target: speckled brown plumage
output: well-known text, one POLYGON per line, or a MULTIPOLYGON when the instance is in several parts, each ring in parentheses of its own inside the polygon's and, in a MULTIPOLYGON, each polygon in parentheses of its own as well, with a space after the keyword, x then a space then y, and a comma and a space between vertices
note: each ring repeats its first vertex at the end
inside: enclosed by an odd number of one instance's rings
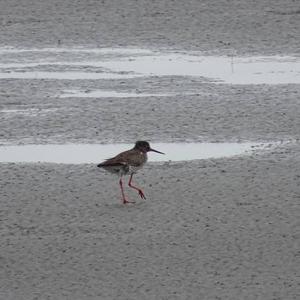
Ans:
POLYGON ((132 188, 138 191, 141 198, 146 199, 146 198, 142 190, 132 185, 132 180, 133 174, 143 167, 143 166, 147 161, 147 152, 151 151, 163 154, 162 152, 155 150, 151 148, 148 142, 144 141, 137 141, 134 147, 130 150, 125 151, 99 164, 98 163, 98 167, 102 168, 111 173, 116 174, 120 176, 119 182, 121 190, 123 203, 129 203, 125 196, 123 188, 122 176, 125 175, 130 174, 130 178, 128 184, 132 188))

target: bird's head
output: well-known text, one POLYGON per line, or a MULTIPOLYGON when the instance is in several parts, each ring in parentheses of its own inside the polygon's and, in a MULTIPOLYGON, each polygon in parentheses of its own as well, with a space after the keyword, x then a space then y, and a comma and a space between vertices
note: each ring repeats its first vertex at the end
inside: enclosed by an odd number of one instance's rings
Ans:
POLYGON ((146 141, 137 141, 135 145, 134 149, 137 149, 142 152, 145 153, 152 151, 158 153, 163 154, 165 154, 161 152, 151 148, 149 143, 146 141))

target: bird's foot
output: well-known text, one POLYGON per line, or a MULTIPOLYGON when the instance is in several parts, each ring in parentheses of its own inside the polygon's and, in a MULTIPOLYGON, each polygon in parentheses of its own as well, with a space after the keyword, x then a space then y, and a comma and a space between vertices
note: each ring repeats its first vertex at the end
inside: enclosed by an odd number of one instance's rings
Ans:
POLYGON ((145 195, 143 191, 139 189, 138 191, 139 195, 142 199, 146 199, 145 195))
POLYGON ((133 201, 128 201, 127 199, 123 199, 123 204, 127 204, 132 203, 133 204, 137 202, 133 201))

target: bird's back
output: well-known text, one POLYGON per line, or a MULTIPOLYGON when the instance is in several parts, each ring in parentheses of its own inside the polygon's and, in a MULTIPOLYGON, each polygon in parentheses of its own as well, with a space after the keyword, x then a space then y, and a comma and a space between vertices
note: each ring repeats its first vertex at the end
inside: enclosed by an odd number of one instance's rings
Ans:
POLYGON ((122 172, 124 174, 128 174, 126 173, 131 172, 133 173, 139 169, 143 167, 147 160, 147 154, 137 149, 132 149, 123 152, 119 154, 112 158, 108 159, 97 166, 105 169, 113 173, 118 173, 122 172))

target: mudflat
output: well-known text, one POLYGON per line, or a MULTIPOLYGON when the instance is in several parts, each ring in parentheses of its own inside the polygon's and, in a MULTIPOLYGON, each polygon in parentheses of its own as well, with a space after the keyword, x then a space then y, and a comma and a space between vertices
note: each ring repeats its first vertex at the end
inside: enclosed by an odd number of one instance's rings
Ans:
MULTIPOLYGON (((30 164, 2 163, 0 169, 0 299, 268 299, 299 299, 299 283, 300 115, 299 84, 250 85, 216 84, 198 77, 177 76, 118 78, 106 80, 0 79, 0 144, 131 143, 139 139, 157 142, 196 142, 289 141, 273 149, 244 156, 183 162, 149 163, 134 178, 137 185, 143 187, 147 200, 138 199, 138 195, 126 188, 127 195, 138 203, 122 206, 117 178, 100 170, 93 164, 72 165, 41 163, 30 164), (167 97, 89 98, 60 98, 65 91, 75 89, 126 92, 175 94, 167 97)), ((1 46, 13 49, 48 48, 123 48, 158 49, 164 51, 196 51, 212 55, 300 55, 299 5, 294 1, 146 1, 18 1, 0 2, 1 21, 0 34, 1 46)), ((16 58, 0 53, 1 64, 16 62, 16 58)), ((36 61, 33 53, 17 55, 36 61)), ((64 71, 64 65, 54 69, 64 71)))

